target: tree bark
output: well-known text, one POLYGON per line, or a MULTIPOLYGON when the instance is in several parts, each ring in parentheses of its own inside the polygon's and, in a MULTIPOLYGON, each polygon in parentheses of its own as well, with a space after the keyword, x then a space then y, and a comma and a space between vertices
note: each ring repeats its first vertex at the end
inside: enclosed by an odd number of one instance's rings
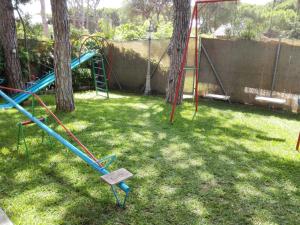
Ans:
POLYGON ((70 112, 76 109, 75 108, 73 94, 72 81, 72 77, 70 65, 71 59, 71 47, 69 39, 69 23, 68 18, 67 5, 66 0, 51 0, 52 14, 55 44, 54 45, 54 58, 56 81, 56 110, 61 111, 70 112))
MULTIPOLYGON (((166 95, 166 101, 170 103, 174 102, 174 97, 175 95, 177 82, 180 68, 183 58, 183 53, 186 46, 186 42, 189 37, 188 37, 189 24, 191 16, 191 0, 173 0, 174 13, 173 28, 173 33, 170 45, 170 48, 168 52, 170 57, 170 68, 168 78, 167 90, 166 95)), ((181 104, 183 95, 184 79, 184 75, 183 77, 179 93, 177 104, 181 104)))
POLYGON ((43 32, 46 37, 48 37, 49 34, 48 27, 47 19, 46 14, 45 4, 45 0, 40 0, 41 10, 41 15, 43 27, 43 32))
POLYGON ((82 7, 80 7, 80 20, 81 28, 84 29, 85 27, 85 13, 84 2, 85 1, 81 0, 81 3, 82 7))
POLYGON ((23 89, 24 83, 22 77, 21 67, 19 59, 18 50, 18 45, 17 41, 16 28, 14 13, 13 5, 11 0, 0 0, 0 34, 1 44, 4 50, 5 62, 5 76, 7 77, 9 86, 14 88, 23 89))

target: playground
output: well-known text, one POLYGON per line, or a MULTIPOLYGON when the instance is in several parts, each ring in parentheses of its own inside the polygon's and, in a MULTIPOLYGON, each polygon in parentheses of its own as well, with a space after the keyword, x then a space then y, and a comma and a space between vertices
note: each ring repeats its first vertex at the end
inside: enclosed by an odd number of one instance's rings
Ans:
MULTIPOLYGON (((118 160, 112 165, 112 169, 123 167, 128 168, 135 176, 128 182, 132 190, 125 210, 116 207, 111 190, 100 180, 100 176, 51 137, 52 146, 45 140, 44 144, 40 144, 40 133, 35 126, 27 128, 28 159, 23 145, 16 153, 16 122, 27 119, 13 109, 0 114, 1 131, 0 137, 6 141, 0 143, 0 191, 1 205, 15 224, 197 224, 295 224, 299 219, 299 210, 300 160, 297 152, 290 149, 295 143, 295 139, 290 133, 297 133, 300 123, 296 115, 270 112, 266 109, 256 108, 252 106, 232 105, 220 102, 200 101, 201 112, 193 118, 194 112, 192 102, 187 102, 176 110, 176 122, 172 126, 169 122, 169 110, 160 97, 145 97, 114 93, 109 101, 85 98, 93 93, 75 94, 77 109, 73 114, 58 114, 58 116, 85 145, 91 148, 96 156, 116 154, 118 160)), ((44 96, 43 100, 52 110, 56 107, 52 96, 44 96)), ((47 122, 51 128, 56 128, 57 124, 51 120, 47 122)), ((44 111, 37 106, 36 114, 42 115, 44 111)), ((57 130, 63 135, 62 128, 57 130)))
POLYGON ((124 1, 118 9, 100 8, 100 1, 52 0, 45 5, 45 1, 40 0, 42 24, 37 28, 30 22, 31 18, 22 17, 24 5, 35 5, 31 0, 18 1, 4 0, 0 6, 0 225, 25 224, 162 224, 300 224, 300 140, 299 43, 300 1, 268 1, 264 3, 229 0, 170 0, 144 3, 150 15, 138 14, 141 6, 132 0, 124 1), (45 13, 45 7, 51 7, 51 18, 45 13), (143 24, 138 23, 138 19, 148 20, 143 24), (44 33, 34 36, 38 29, 44 33), (286 20, 279 20, 284 13, 286 20))

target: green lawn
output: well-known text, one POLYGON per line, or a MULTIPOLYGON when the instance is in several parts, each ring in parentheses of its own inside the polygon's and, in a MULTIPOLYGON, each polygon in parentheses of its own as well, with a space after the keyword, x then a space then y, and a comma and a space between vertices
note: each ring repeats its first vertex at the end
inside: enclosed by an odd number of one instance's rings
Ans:
MULTIPOLYGON (((144 97, 132 95, 106 100, 86 98, 93 95, 76 94, 76 113, 58 115, 89 149, 100 158, 110 154, 117 154, 118 161, 112 166, 112 170, 123 167, 134 173, 134 177, 126 182, 133 189, 125 211, 116 207, 110 188, 101 181, 98 173, 89 167, 81 160, 51 138, 52 146, 48 143, 40 144, 40 132, 35 126, 26 129, 30 151, 28 160, 24 151, 16 152, 17 123, 25 118, 15 110, 0 111, 0 205, 15 224, 85 224, 131 224, 135 225, 146 224, 179 224, 300 224, 300 156, 294 149, 297 136, 300 129, 299 116, 286 113, 274 112, 249 106, 234 105, 218 102, 201 101, 199 113, 194 117, 193 104, 187 102, 178 109, 175 123, 171 126, 168 121, 170 109, 160 97, 144 97)), ((47 104, 54 108, 53 96, 45 98, 47 104)), ((52 128, 57 128, 56 123, 50 121, 52 128)))

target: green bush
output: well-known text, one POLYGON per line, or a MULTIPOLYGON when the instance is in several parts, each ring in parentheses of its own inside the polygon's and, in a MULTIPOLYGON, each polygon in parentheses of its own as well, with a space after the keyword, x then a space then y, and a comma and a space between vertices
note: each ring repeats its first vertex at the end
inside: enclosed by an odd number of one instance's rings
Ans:
POLYGON ((73 83, 74 90, 78 90, 82 87, 93 87, 93 80, 90 68, 81 67, 72 71, 73 83))
POLYGON ((173 29, 173 24, 172 22, 169 22, 165 23, 161 23, 157 26, 157 30, 154 34, 154 38, 161 39, 171 38, 172 37, 173 29))
MULTIPOLYGON (((22 75, 27 82, 30 79, 31 75, 35 75, 37 77, 41 77, 47 73, 53 70, 54 66, 53 57, 53 41, 51 40, 44 41, 34 40, 28 40, 28 45, 29 55, 24 46, 24 40, 19 40, 18 42, 19 46, 18 51, 19 51, 19 55, 22 71, 22 75), (28 66, 30 64, 30 72, 28 66)), ((78 69, 72 71, 74 88, 76 90, 80 88, 80 86, 92 86, 92 79, 90 71, 90 63, 85 63, 78 69)), ((4 70, 5 63, 4 54, 2 49, 0 49, 0 77, 5 75, 4 70)), ((76 48, 72 48, 72 58, 77 57, 79 45, 78 43, 76 48)))
POLYGON ((141 39, 146 37, 146 27, 142 26, 138 26, 132 23, 125 23, 127 24, 123 24, 117 27, 115 33, 115 39, 118 40, 132 40, 141 39))

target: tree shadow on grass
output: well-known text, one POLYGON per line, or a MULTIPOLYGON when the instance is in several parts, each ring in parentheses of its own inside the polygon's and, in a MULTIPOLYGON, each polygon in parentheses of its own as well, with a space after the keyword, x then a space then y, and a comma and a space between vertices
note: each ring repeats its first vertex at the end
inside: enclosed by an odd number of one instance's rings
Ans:
MULTIPOLYGON (((216 139, 220 134, 224 134, 222 125, 225 120, 231 120, 230 116, 226 115, 226 119, 212 116, 204 112, 200 118, 198 117, 196 123, 181 117, 180 122, 187 126, 158 124, 152 126, 146 123, 142 126, 132 124, 143 119, 140 113, 133 112, 132 118, 127 118, 122 121, 123 126, 129 128, 126 132, 138 134, 142 136, 151 134, 149 138, 152 139, 152 148, 146 149, 147 145, 138 147, 133 143, 127 155, 121 155, 122 165, 127 165, 137 176, 131 181, 134 192, 128 207, 125 213, 116 212, 114 208, 105 212, 109 215, 107 220, 100 219, 104 212, 98 207, 100 224, 135 224, 139 221, 148 224, 196 224, 200 223, 217 224, 249 224, 263 222, 282 222, 293 223, 297 218, 297 200, 291 205, 290 199, 285 197, 291 194, 282 189, 287 183, 296 188, 300 181, 288 170, 299 171, 300 167, 289 162, 282 162, 271 155, 263 152, 256 153, 238 143, 240 139, 244 138, 248 141, 257 141, 256 136, 265 135, 265 132, 247 127, 235 126, 226 129, 226 136, 231 137, 232 141, 225 144, 216 139), (204 137, 205 141, 197 141, 191 144, 199 126, 206 127, 204 137), (288 206, 291 213, 289 218, 283 218, 284 212, 276 204, 288 206), (159 144, 155 143, 158 134, 165 134, 166 129, 173 130, 163 137, 163 142, 159 144), (280 181, 273 182, 272 177, 278 177, 280 181), (258 192, 251 195, 252 187, 258 192), (247 187, 244 194, 242 186, 247 187), (270 206, 268 201, 274 201, 270 206), (175 148, 173 152, 167 150, 175 148), (255 176, 250 176, 253 172, 255 176)), ((149 118, 151 122, 160 123, 164 113, 155 111, 149 118)), ((71 209, 65 217, 67 221, 75 213, 71 209)), ((87 224, 93 224, 96 222, 88 215, 87 224)), ((123 105, 123 109, 127 111, 131 110, 123 105)), ((81 208, 85 208, 86 204, 82 203, 81 208)), ((115 110, 112 106, 110 114, 115 110)), ((125 132, 120 128, 121 133, 125 132)))
MULTIPOLYGON (((102 101, 77 101, 77 112, 70 115, 59 114, 60 118, 67 124, 75 123, 73 130, 78 137, 100 157, 115 152, 119 159, 112 168, 125 167, 134 173, 134 178, 128 182, 133 191, 126 210, 117 209, 110 188, 99 181, 99 174, 88 167, 71 153, 61 154, 61 146, 56 144, 57 150, 50 152, 35 145, 29 167, 38 171, 35 178, 24 183, 16 174, 27 170, 28 166, 18 164, 19 158, 14 156, 13 161, 4 167, 3 173, 10 178, 10 184, 6 181, 1 185, 5 190, 3 197, 7 201, 25 191, 34 190, 39 194, 29 193, 38 198, 40 192, 47 193, 48 198, 32 199, 32 203, 37 210, 37 220, 46 223, 67 224, 255 224, 262 223, 295 224, 299 217, 298 207, 299 203, 300 166, 297 161, 274 155, 266 150, 251 149, 247 143, 254 143, 260 141, 260 137, 268 137, 267 132, 237 122, 231 114, 242 110, 203 103, 201 111, 194 120, 191 119, 192 111, 187 113, 185 107, 178 107, 176 121, 172 126, 168 122, 168 110, 164 110, 164 104, 152 98, 136 97, 129 99, 102 101), (42 213, 44 211, 54 212, 55 217, 49 218, 42 213)), ((51 122, 52 127, 57 128, 55 124, 51 122)), ((23 209, 19 213, 26 213, 23 209)), ((245 109, 245 113, 250 113, 245 109)))

